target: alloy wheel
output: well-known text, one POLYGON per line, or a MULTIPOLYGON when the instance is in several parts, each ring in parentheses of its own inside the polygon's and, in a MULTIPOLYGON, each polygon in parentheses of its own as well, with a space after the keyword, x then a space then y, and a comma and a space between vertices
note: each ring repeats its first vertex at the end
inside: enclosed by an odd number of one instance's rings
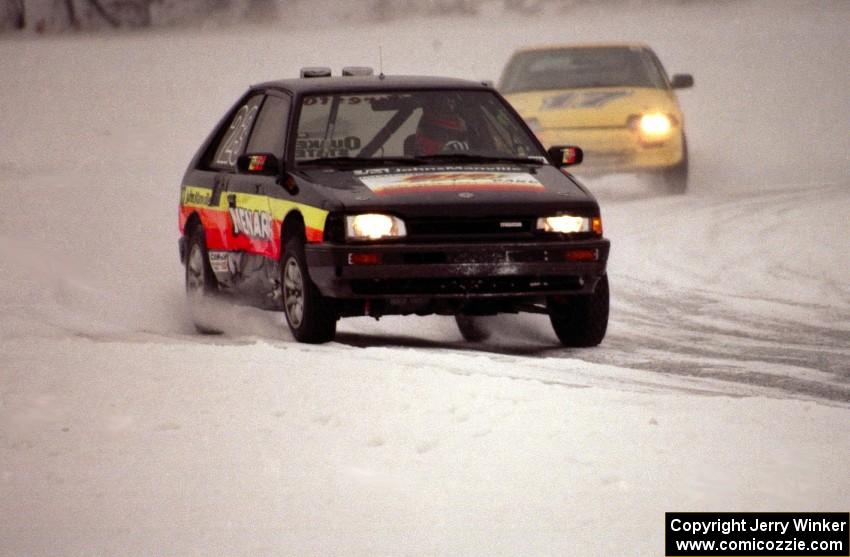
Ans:
POLYGON ((290 323, 293 328, 299 328, 302 322, 304 313, 304 284, 303 275, 299 265, 295 258, 289 258, 286 264, 284 272, 283 297, 286 312, 290 323))

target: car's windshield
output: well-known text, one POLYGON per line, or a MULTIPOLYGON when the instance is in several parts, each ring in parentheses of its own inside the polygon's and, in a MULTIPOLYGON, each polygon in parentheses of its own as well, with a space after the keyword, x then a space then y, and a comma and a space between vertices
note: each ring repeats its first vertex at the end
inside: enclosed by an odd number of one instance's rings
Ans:
POLYGON ((620 47, 594 47, 545 50, 523 52, 516 55, 505 70, 501 84, 501 91, 506 94, 524 91, 606 87, 631 87, 666 88, 666 82, 660 70, 649 55, 640 48, 620 47))
POLYGON ((445 158, 453 156, 466 159, 537 159, 546 156, 496 94, 489 91, 461 90, 428 90, 424 91, 396 91, 310 95, 303 98, 297 129, 295 160, 299 163, 338 161, 371 162, 394 160, 400 163, 414 162, 428 158, 445 158))

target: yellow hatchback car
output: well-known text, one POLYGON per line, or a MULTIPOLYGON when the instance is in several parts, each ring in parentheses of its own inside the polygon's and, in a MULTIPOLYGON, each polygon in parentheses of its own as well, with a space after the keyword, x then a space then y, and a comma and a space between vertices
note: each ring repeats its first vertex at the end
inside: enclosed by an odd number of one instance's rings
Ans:
POLYGON ((499 89, 523 117, 545 146, 571 144, 580 146, 584 152, 583 167, 590 173, 649 173, 659 178, 671 192, 682 193, 687 189, 688 154, 683 115, 673 90, 692 87, 694 78, 689 74, 676 74, 670 80, 655 53, 645 44, 539 47, 523 49, 513 55, 502 74, 499 89))

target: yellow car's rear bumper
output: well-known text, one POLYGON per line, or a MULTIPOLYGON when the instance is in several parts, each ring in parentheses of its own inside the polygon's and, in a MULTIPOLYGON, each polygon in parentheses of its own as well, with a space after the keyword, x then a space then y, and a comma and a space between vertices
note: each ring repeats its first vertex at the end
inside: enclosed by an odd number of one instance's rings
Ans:
POLYGON ((605 128, 545 128, 537 131, 537 136, 547 148, 554 145, 575 145, 583 149, 584 157, 581 167, 581 172, 606 173, 653 170, 674 166, 683 160, 683 143, 681 129, 676 129, 670 137, 663 141, 650 144, 643 143, 636 132, 626 127, 607 127, 605 128))

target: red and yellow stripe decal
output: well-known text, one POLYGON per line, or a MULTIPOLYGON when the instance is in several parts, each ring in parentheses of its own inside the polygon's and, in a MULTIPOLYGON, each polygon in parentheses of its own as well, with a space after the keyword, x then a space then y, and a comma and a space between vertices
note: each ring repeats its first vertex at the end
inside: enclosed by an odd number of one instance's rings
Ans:
POLYGON ((242 251, 261 255, 278 260, 281 253, 281 229, 284 219, 293 211, 297 211, 304 217, 306 240, 313 243, 322 241, 328 212, 312 206, 291 201, 273 198, 263 195, 223 191, 216 206, 208 205, 213 193, 213 189, 194 186, 183 186, 181 194, 181 201, 179 215, 179 229, 182 234, 188 219, 192 213, 198 213, 205 230, 208 250, 225 251, 242 251), (236 194, 236 206, 241 211, 259 215, 265 214, 271 217, 271 233, 269 238, 239 230, 239 223, 234 223, 228 204, 228 196, 236 194))

